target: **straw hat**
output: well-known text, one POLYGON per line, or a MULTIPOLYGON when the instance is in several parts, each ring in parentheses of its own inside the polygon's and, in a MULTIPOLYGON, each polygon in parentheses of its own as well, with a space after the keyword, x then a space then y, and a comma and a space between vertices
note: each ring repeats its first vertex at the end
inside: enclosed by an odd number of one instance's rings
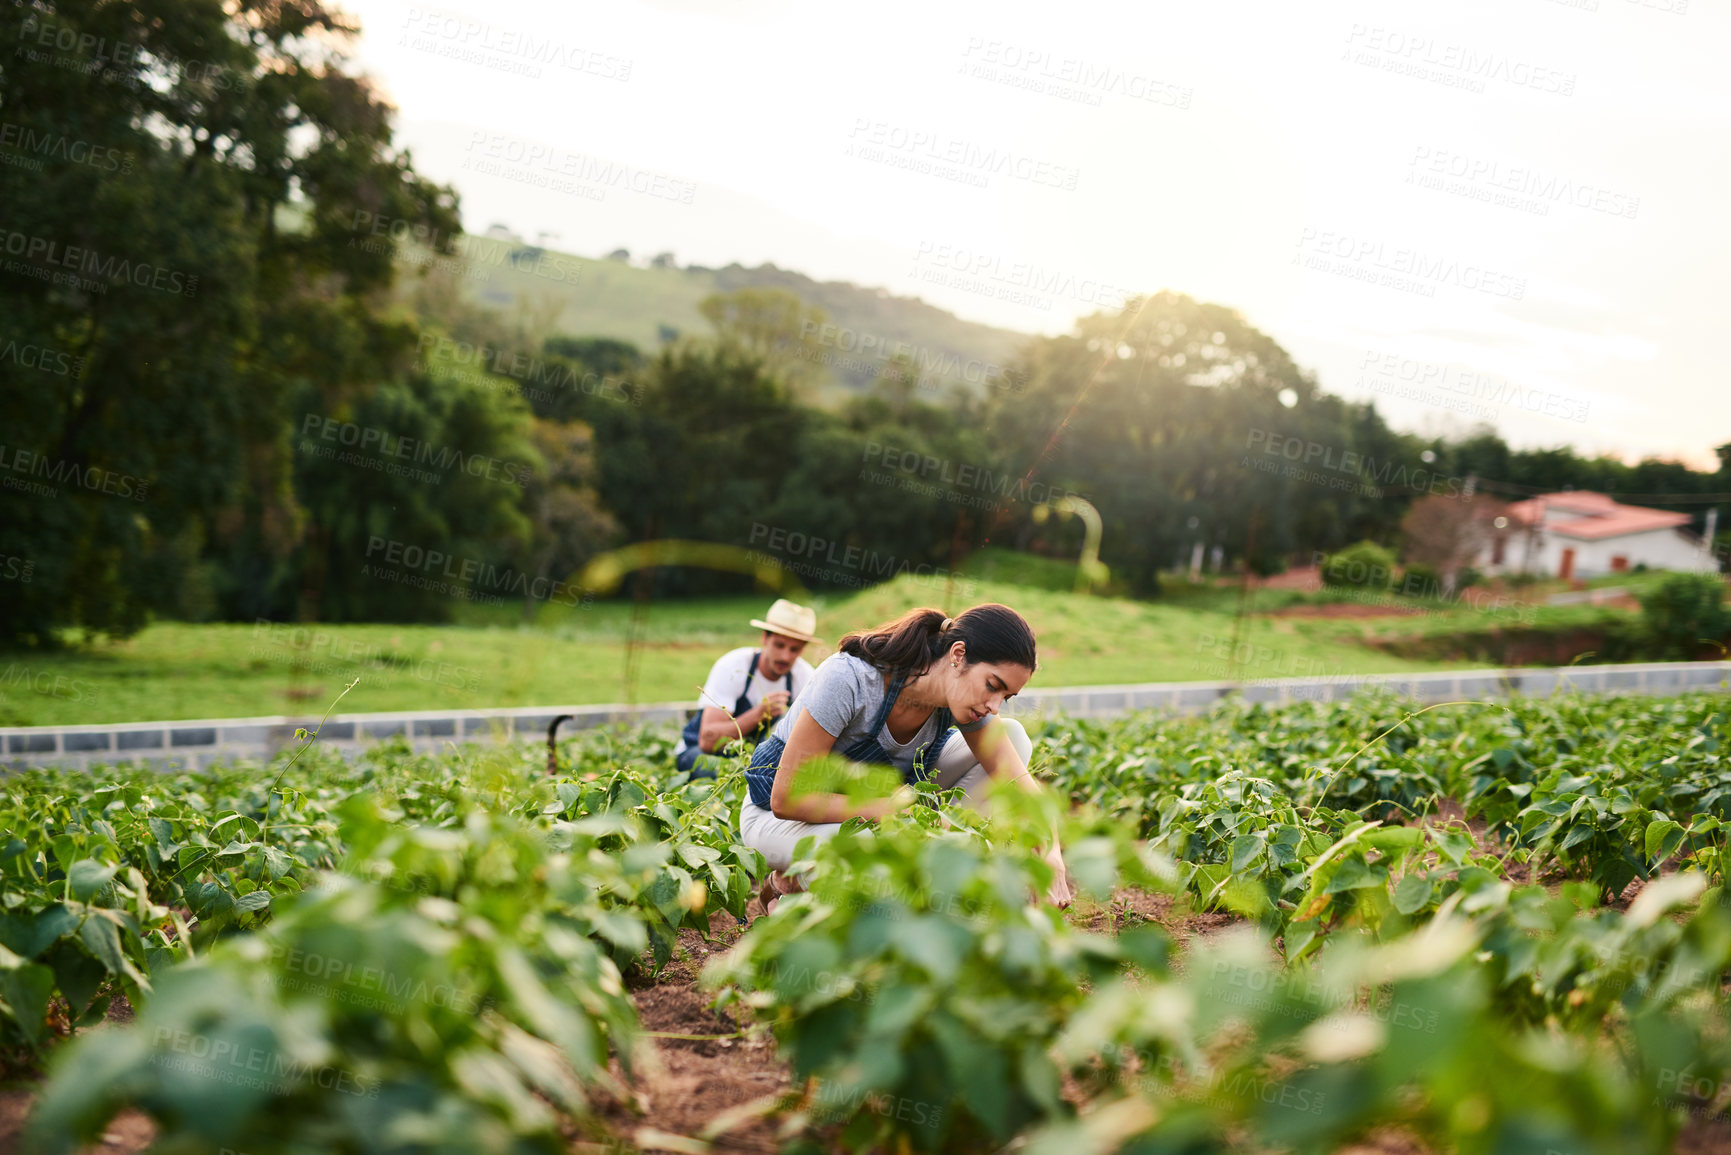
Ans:
POLYGON ((785 599, 777 599, 766 614, 766 620, 752 619, 749 624, 771 632, 806 642, 815 641, 816 614, 814 610, 797 604, 785 599))

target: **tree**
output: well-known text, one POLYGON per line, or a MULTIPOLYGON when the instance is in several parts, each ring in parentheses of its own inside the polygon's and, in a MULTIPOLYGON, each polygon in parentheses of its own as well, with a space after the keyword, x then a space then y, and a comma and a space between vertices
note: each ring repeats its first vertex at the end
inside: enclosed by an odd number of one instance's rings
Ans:
POLYGON ((291 493, 288 398, 313 380, 331 397, 365 388, 405 366, 414 331, 374 315, 372 304, 393 278, 394 238, 359 223, 403 222, 449 240, 457 229, 454 194, 422 180, 390 143, 390 109, 361 81, 342 71, 341 47, 354 30, 314 0, 190 7, 45 0, 0 23, 0 107, 46 154, 43 170, 0 166, 4 228, 23 250, 19 270, 0 274, 0 349, 35 350, 28 360, 0 355, 0 418, 13 464, 21 452, 41 488, 0 490, 0 552, 32 559, 36 580, 0 599, 0 641, 50 643, 66 625, 124 635, 173 593, 189 540, 219 555, 246 539, 249 557, 285 557, 303 523, 291 493))
POLYGON ((328 415, 320 414, 296 440, 295 487, 308 523, 287 573, 291 585, 279 586, 267 615, 294 612, 303 619, 334 621, 446 621, 466 597, 510 600, 520 592, 515 581, 497 576, 534 547, 534 522, 524 511, 526 491, 548 472, 531 437, 531 418, 526 406, 508 390, 488 388, 485 382, 442 373, 418 373, 368 392, 328 415))
POLYGON ((759 360, 767 369, 797 389, 820 376, 824 350, 820 343, 826 315, 822 309, 805 304, 795 293, 778 288, 745 288, 708 296, 699 303, 699 310, 715 329, 718 343, 759 360))
POLYGON ((523 570, 537 580, 524 598, 524 620, 532 620, 536 602, 550 600, 573 606, 582 592, 554 584, 570 580, 595 553, 608 546, 617 533, 617 522, 600 507, 599 498, 591 484, 594 471, 592 432, 580 424, 536 421, 531 437, 545 467, 532 475, 524 498, 530 522, 530 544, 521 561, 523 570), (537 596, 536 590, 548 591, 537 596))
POLYGON ((1495 521, 1507 516, 1509 507, 1504 503, 1487 496, 1455 497, 1432 495, 1415 500, 1401 520, 1405 559, 1409 562, 1434 569, 1439 577, 1444 598, 1454 595, 1462 569, 1470 565, 1488 546, 1496 534, 1495 521))
POLYGON ((1169 292, 1132 300, 1117 315, 1097 314, 1079 321, 1075 334, 1032 342, 1014 376, 1027 384, 1019 394, 997 394, 988 409, 989 432, 1021 471, 1050 488, 1087 494, 1105 522, 1101 559, 1139 595, 1158 592, 1158 572, 1200 539, 1267 571, 1294 549, 1324 548, 1364 535, 1363 516, 1384 499, 1366 495, 1355 473, 1341 467, 1345 451, 1385 430, 1372 408, 1357 409, 1323 393, 1279 345, 1230 309, 1169 292), (1344 486, 1324 486, 1282 475, 1290 461, 1266 450, 1290 441, 1311 456, 1310 470, 1344 486))

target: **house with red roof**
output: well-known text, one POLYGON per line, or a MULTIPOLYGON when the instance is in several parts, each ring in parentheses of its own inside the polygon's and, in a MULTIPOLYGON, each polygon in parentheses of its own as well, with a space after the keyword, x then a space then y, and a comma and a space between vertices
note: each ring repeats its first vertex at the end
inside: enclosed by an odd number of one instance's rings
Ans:
POLYGON ((1649 569, 1694 570, 1704 565, 1701 542, 1684 528, 1691 522, 1690 515, 1619 503, 1606 495, 1585 490, 1544 494, 1512 504, 1494 532, 1478 567, 1490 573, 1525 572, 1571 579, 1628 571, 1641 564, 1649 569))

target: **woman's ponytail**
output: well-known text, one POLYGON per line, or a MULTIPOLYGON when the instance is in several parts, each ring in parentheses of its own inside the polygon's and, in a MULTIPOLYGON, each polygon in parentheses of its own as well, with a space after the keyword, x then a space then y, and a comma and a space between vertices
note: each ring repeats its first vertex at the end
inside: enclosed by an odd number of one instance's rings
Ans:
POLYGON ((1035 638, 1031 627, 1016 611, 1000 604, 989 603, 971 608, 952 620, 941 610, 930 608, 913 609, 899 618, 870 631, 850 633, 841 639, 838 650, 867 662, 880 670, 911 675, 921 674, 958 641, 964 642, 967 663, 987 662, 1021 665, 1032 671, 1036 668, 1035 638))

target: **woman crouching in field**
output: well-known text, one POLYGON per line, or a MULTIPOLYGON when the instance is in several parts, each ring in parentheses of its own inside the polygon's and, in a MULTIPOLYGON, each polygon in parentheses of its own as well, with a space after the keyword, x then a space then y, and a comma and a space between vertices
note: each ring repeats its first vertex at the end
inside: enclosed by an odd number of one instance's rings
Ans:
MULTIPOLYGON (((807 835, 828 839, 849 818, 879 819, 907 804, 909 791, 859 805, 841 794, 813 791, 794 796, 795 776, 804 761, 833 751, 854 762, 894 765, 908 784, 932 778, 941 789, 963 787, 971 806, 982 806, 989 780, 1014 783, 1030 792, 1042 789, 1027 767, 1032 744, 1020 722, 996 717, 1004 702, 1018 694, 1036 670, 1035 637, 1027 622, 1008 606, 983 603, 952 619, 935 609, 917 609, 877 629, 843 637, 838 650, 818 667, 803 694, 755 751, 747 773, 748 794, 739 818, 744 844, 763 853, 772 872, 762 892, 766 908, 798 886, 783 875, 797 843, 807 835)), ((1046 854, 1058 874, 1047 896, 1056 905, 1067 906, 1072 898, 1056 842, 1046 854)))

